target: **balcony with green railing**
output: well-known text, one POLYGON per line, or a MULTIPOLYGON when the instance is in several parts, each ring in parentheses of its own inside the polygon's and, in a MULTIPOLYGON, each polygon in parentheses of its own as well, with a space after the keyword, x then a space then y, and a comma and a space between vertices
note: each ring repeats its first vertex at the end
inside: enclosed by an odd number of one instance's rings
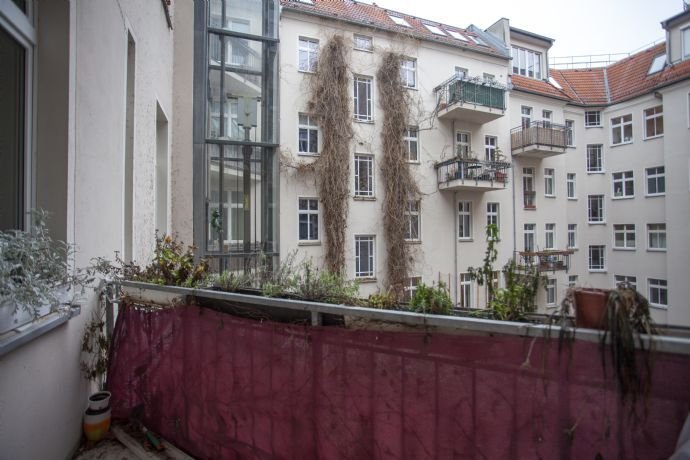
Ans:
POLYGON ((434 89, 437 97, 437 114, 440 119, 459 120, 481 124, 489 122, 503 116, 506 110, 505 95, 507 88, 494 80, 483 80, 477 77, 464 77, 455 75, 434 89))

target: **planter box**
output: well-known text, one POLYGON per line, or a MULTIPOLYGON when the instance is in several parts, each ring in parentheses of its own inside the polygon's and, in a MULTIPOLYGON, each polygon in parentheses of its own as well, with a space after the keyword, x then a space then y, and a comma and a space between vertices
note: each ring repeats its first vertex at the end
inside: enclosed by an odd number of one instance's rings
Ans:
POLYGON ((589 288, 587 289, 576 289, 574 293, 575 299, 575 309, 576 327, 580 328, 599 329, 607 329, 606 306, 610 290, 589 288))
MULTIPOLYGON (((0 305, 0 334, 13 330, 32 322, 34 319, 34 313, 33 309, 27 309, 20 305, 15 309, 15 304, 7 302, 0 305)), ((68 303, 70 296, 68 287, 64 286, 56 289, 56 295, 59 301, 58 304, 52 305, 48 304, 39 306, 37 319, 50 313, 56 309, 59 304, 68 303)))

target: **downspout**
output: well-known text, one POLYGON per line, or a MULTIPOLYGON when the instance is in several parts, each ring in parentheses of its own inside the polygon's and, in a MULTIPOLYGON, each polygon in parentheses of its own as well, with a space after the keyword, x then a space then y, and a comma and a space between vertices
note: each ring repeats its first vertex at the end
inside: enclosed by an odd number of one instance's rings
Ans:
POLYGON ((512 193, 513 207, 512 205, 513 213, 513 248, 511 258, 515 258, 516 248, 516 208, 516 193, 515 170, 515 164, 513 160, 513 166, 511 169, 512 193))
POLYGON ((455 300, 456 306, 458 302, 458 252, 459 246, 455 235, 455 231, 458 227, 458 214, 455 209, 457 201, 457 191, 454 191, 453 200, 453 212, 455 216, 454 221, 454 227, 452 231, 453 244, 454 250, 454 277, 453 281, 455 300))

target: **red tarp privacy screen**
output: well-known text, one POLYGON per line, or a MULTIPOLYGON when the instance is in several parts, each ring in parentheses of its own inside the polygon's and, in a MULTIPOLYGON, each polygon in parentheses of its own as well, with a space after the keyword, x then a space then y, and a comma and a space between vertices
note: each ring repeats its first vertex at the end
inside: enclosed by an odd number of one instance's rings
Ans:
POLYGON ((151 311, 123 304, 114 333, 108 379, 114 418, 128 418, 135 407, 143 405, 141 417, 148 428, 200 459, 336 458, 351 459, 385 458, 429 459, 433 458, 522 459, 594 459, 599 453, 603 459, 666 459, 673 452, 677 437, 690 408, 690 356, 654 354, 654 378, 647 422, 632 429, 610 378, 605 382, 597 344, 577 341, 559 355, 558 341, 507 336, 464 336, 437 333, 351 330, 343 328, 302 326, 245 319, 191 305, 151 311))

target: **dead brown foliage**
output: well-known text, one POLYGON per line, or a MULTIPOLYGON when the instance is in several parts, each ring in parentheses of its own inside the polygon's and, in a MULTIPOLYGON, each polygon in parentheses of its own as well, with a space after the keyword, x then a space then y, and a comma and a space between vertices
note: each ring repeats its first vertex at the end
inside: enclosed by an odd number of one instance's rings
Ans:
POLYGON ((400 62, 402 55, 391 52, 385 52, 376 76, 378 83, 380 101, 383 111, 382 135, 383 157, 381 164, 384 192, 383 215, 387 254, 387 289, 398 298, 402 297, 410 268, 409 249, 405 242, 405 233, 408 225, 405 211, 410 201, 416 199, 419 193, 418 188, 409 168, 408 155, 403 139, 404 131, 409 123, 409 105, 406 91, 402 86, 400 75, 400 62))
POLYGON ((348 49, 342 36, 333 36, 323 47, 320 53, 317 72, 313 75, 311 83, 311 95, 308 105, 309 112, 319 123, 322 140, 321 155, 311 166, 316 175, 317 186, 322 207, 322 212, 325 234, 325 258, 326 268, 333 273, 342 273, 345 265, 345 234, 348 213, 350 174, 350 143, 353 136, 352 119, 350 112, 350 79, 348 49))

